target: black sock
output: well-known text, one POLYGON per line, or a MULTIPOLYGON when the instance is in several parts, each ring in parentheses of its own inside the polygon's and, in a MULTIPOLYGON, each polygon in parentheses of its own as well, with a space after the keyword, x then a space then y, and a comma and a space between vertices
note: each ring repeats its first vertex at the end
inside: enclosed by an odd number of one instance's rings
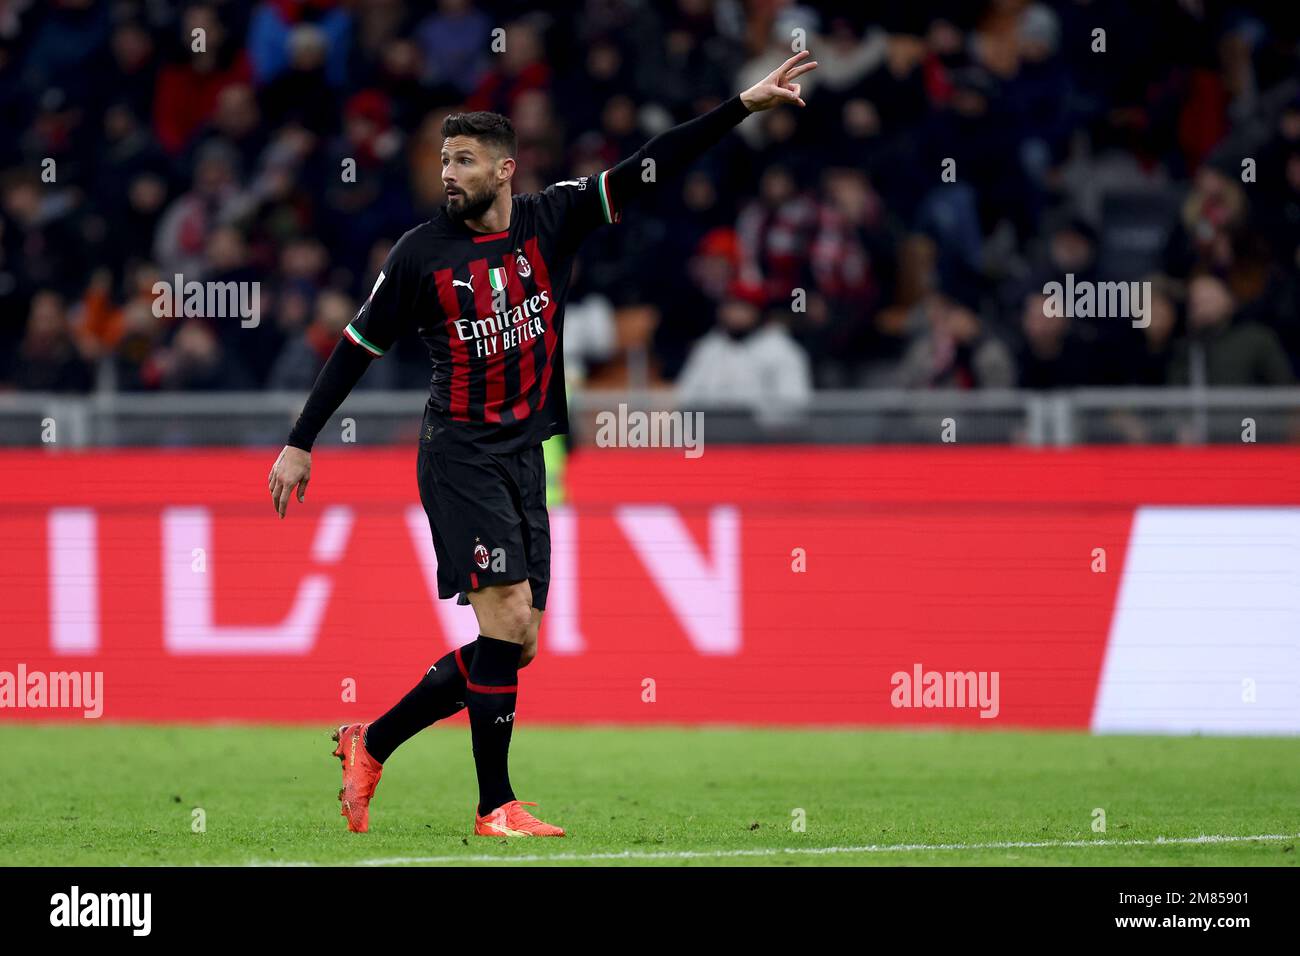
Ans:
POLYGON ((466 675, 474 657, 477 642, 471 642, 437 661, 414 688, 386 713, 371 723, 366 730, 364 742, 366 748, 374 759, 382 763, 404 742, 435 722, 456 713, 465 706, 466 675))
POLYGON ((472 745, 479 785, 479 816, 483 815, 514 799, 508 776, 508 754, 517 699, 517 672, 522 649, 521 645, 480 635, 469 675, 466 697, 472 736, 472 745))

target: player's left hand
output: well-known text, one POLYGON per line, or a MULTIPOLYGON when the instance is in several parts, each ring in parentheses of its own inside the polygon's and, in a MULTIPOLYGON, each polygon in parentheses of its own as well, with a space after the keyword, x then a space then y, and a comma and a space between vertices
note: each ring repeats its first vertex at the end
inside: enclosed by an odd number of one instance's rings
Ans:
POLYGON ((818 65, 816 61, 801 62, 811 54, 806 50, 792 56, 758 83, 740 94, 742 102, 752 112, 762 111, 785 103, 794 103, 801 107, 806 105, 800 95, 801 87, 799 83, 791 82, 796 78, 815 69, 818 65))

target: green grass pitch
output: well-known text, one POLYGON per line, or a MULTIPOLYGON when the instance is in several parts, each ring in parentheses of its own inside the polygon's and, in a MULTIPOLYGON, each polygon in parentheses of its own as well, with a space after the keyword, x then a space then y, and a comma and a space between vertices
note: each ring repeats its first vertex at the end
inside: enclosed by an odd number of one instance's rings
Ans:
POLYGON ((390 758, 373 804, 369 834, 348 834, 336 799, 341 777, 326 727, 223 727, 96 725, 0 725, 6 768, 0 788, 0 865, 463 864, 790 865, 1296 865, 1300 828, 1300 738, 1099 737, 1062 733, 570 728, 519 727, 512 748, 512 778, 519 797, 540 802, 537 815, 570 831, 566 839, 487 839, 470 836, 475 789, 467 726, 460 720, 422 732, 390 758), (1105 810, 1106 832, 1093 832, 1094 808, 1105 810), (193 832, 194 808, 203 810, 206 832, 193 832))

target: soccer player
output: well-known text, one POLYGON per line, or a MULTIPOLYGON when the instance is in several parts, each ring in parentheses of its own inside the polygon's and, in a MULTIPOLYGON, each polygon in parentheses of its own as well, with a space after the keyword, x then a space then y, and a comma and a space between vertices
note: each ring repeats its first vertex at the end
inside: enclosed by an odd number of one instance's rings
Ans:
POLYGON ((431 219, 406 232, 392 248, 366 300, 330 355, 267 479, 274 507, 282 519, 293 491, 304 501, 313 441, 370 365, 408 329, 417 329, 431 353, 433 372, 417 455, 418 485, 437 557, 439 595, 472 605, 480 631, 476 640, 439 659, 393 708, 372 722, 342 725, 335 735, 344 780, 339 796, 350 831, 367 832, 370 801, 390 753, 422 729, 467 707, 479 790, 474 832, 483 836, 563 836, 564 830, 536 819, 515 796, 508 774, 507 758, 516 709, 518 671, 534 659, 549 583, 550 547, 542 441, 568 429, 561 340, 571 264, 582 240, 600 225, 619 222, 622 210, 683 170, 750 113, 789 103, 804 106, 796 78, 818 66, 805 52, 796 54, 758 83, 718 107, 653 138, 632 156, 596 176, 556 183, 538 194, 512 195, 516 140, 509 119, 487 111, 451 115, 443 122, 442 175, 447 201, 431 219))

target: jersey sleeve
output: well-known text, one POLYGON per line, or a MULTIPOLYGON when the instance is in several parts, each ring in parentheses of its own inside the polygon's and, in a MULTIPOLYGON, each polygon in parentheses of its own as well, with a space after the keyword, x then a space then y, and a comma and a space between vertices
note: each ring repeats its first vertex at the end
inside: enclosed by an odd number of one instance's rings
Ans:
POLYGON ((413 327, 413 317, 419 314, 420 279, 418 262, 414 253, 412 232, 408 232, 393 246, 378 275, 368 297, 344 332, 348 339, 374 356, 382 356, 407 328, 413 327))
POLYGON ((620 222, 621 212, 610 190, 609 169, 597 175, 558 182, 548 187, 540 193, 540 206, 545 225, 557 232, 563 242, 574 247, 599 226, 620 222))

